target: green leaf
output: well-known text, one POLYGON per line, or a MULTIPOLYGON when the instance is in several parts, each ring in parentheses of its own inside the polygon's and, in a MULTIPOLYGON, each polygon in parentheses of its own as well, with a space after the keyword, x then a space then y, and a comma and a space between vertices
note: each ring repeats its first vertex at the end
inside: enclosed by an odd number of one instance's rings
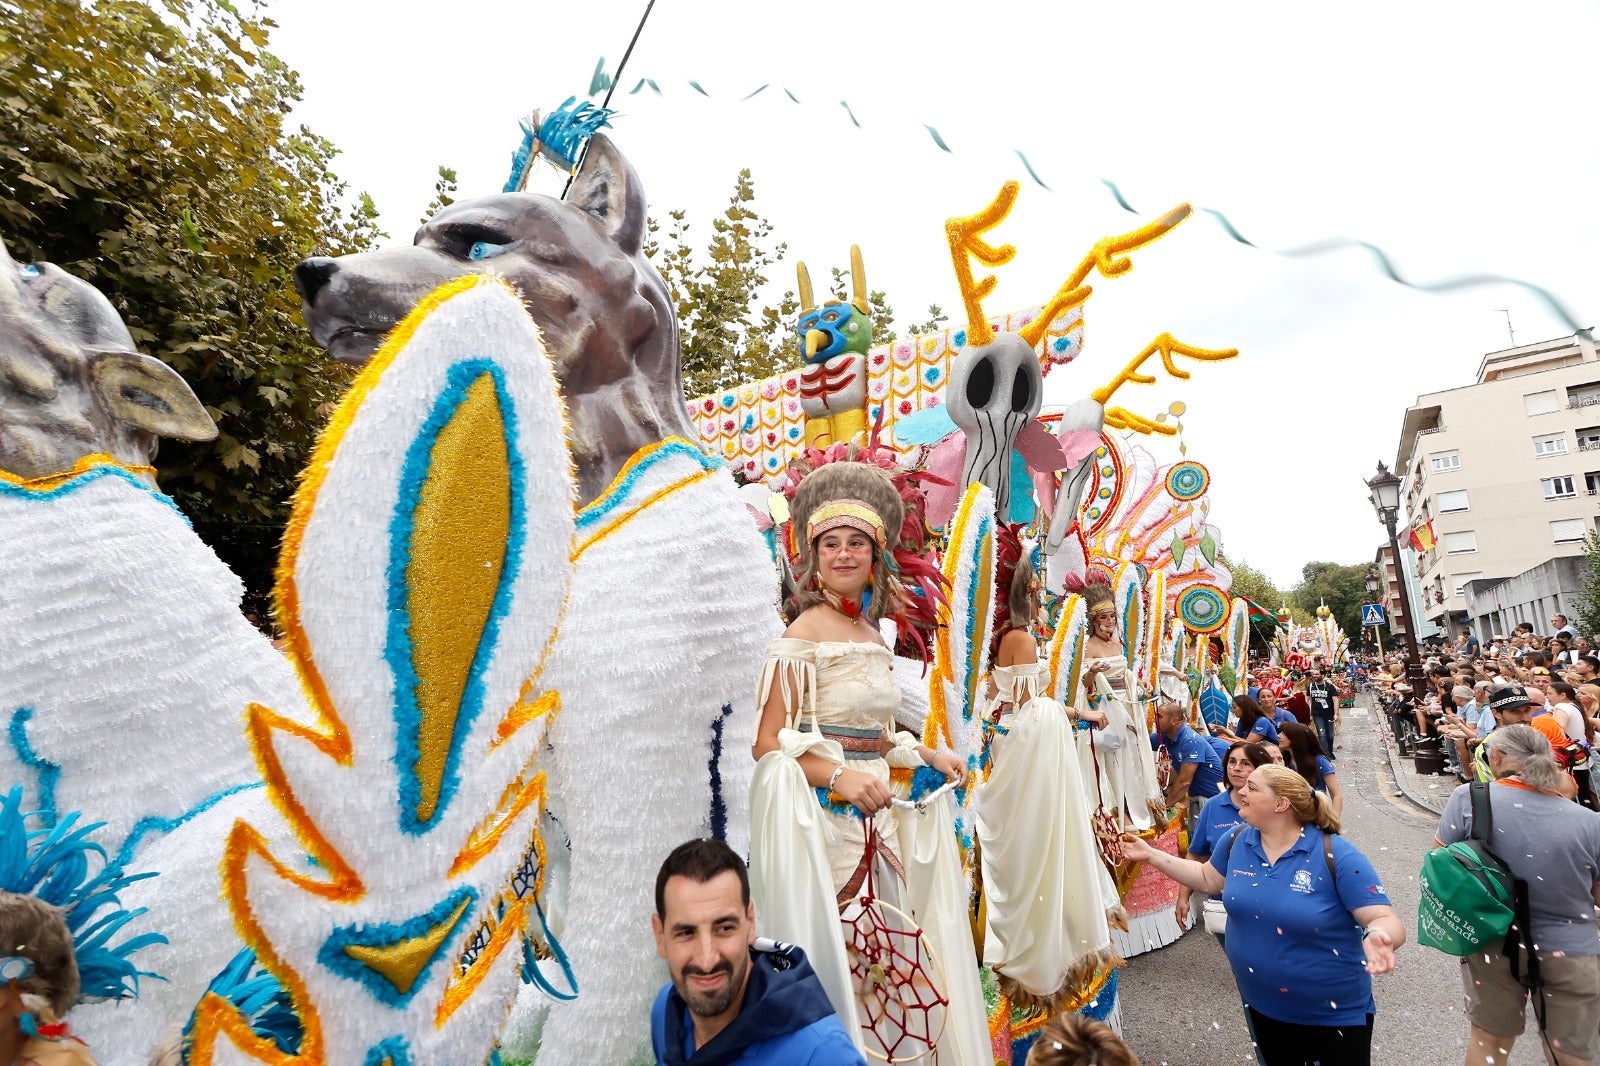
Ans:
POLYGON ((1186 544, 1182 536, 1175 533, 1169 546, 1169 550, 1172 555, 1174 568, 1180 567, 1186 552, 1186 544))
POLYGON ((1209 566, 1216 563, 1217 543, 1211 533, 1207 532, 1199 543, 1199 550, 1209 566))

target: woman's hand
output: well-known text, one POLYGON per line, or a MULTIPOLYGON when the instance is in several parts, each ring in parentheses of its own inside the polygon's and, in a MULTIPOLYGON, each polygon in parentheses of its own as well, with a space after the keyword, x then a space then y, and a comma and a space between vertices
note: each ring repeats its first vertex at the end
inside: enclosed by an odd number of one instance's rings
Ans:
POLYGON ((847 769, 840 775, 832 790, 865 815, 869 816, 889 807, 893 798, 886 783, 867 773, 847 769))
POLYGON ((1175 914, 1180 926, 1188 927, 1189 922, 1190 899, 1192 892, 1188 887, 1180 884, 1178 890, 1175 908, 1175 914))
POLYGON ((1078 710, 1076 713, 1077 721, 1086 722, 1100 728, 1104 728, 1108 724, 1108 719, 1105 713, 1094 709, 1078 710))
POLYGON ((1127 860, 1137 862, 1145 862, 1150 860, 1157 851, 1145 840, 1130 833, 1122 835, 1121 842, 1124 856, 1127 860))
POLYGON ((1396 959, 1393 941, 1388 932, 1375 925, 1367 926, 1363 941, 1363 949, 1367 960, 1365 968, 1369 974, 1378 975, 1394 971, 1396 959))
POLYGON ((928 765, 945 775, 947 779, 953 780, 958 785, 964 784, 967 776, 967 769, 964 763, 952 753, 940 751, 933 754, 932 758, 928 761, 928 765))
POLYGON ((1093 662, 1085 669, 1085 673, 1092 676, 1096 674, 1105 672, 1108 668, 1108 664, 1101 662, 1093 662))

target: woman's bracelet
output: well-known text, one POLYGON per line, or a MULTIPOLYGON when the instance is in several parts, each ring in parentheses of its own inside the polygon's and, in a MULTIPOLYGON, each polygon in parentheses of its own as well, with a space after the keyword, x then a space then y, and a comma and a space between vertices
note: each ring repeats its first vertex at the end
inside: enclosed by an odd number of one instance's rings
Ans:
POLYGON ((846 769, 844 765, 840 763, 832 773, 828 781, 826 788, 827 792, 832 792, 837 780, 846 769))

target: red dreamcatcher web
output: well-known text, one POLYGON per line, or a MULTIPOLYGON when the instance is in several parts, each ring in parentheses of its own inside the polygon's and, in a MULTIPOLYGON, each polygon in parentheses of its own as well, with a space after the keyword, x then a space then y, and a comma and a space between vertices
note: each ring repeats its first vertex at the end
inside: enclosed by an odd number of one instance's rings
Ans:
POLYGON ((1123 830, 1117 818, 1112 815, 1105 805, 1101 785, 1101 771, 1094 739, 1096 730, 1092 725, 1088 728, 1092 762, 1094 767, 1097 798, 1097 806, 1091 817, 1091 824, 1099 849, 1104 860, 1113 870, 1120 870, 1126 862, 1123 845, 1123 830))
POLYGON ((944 1032, 948 996, 941 990, 946 980, 941 964, 913 917, 876 897, 873 874, 878 844, 873 818, 864 818, 866 877, 861 894, 839 905, 853 990, 862 1014, 862 1028, 869 1036, 865 1053, 874 1060, 888 1063, 937 1062, 937 1045, 944 1032))

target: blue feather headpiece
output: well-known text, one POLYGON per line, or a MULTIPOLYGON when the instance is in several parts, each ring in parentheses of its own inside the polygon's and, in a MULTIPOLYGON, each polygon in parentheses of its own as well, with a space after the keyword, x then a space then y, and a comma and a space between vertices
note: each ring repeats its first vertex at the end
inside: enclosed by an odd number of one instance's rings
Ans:
POLYGON ((130 910, 123 907, 117 895, 126 887, 155 873, 127 874, 91 836, 106 823, 79 825, 80 813, 72 811, 58 818, 22 810, 23 790, 18 785, 0 800, 0 891, 34 896, 62 910, 64 921, 72 937, 81 984, 80 1003, 137 997, 140 977, 161 977, 139 969, 130 957, 142 948, 168 941, 159 933, 145 933, 113 944, 113 940, 128 923, 146 912, 144 908, 130 910), (55 824, 28 829, 29 819, 55 824))
POLYGON ((589 138, 600 129, 609 127, 613 110, 596 106, 588 101, 578 102, 576 97, 569 97, 563 104, 540 122, 536 111, 530 120, 522 120, 523 138, 513 155, 512 170, 502 192, 517 192, 526 188, 535 155, 542 157, 560 170, 569 173, 575 169, 589 138))

